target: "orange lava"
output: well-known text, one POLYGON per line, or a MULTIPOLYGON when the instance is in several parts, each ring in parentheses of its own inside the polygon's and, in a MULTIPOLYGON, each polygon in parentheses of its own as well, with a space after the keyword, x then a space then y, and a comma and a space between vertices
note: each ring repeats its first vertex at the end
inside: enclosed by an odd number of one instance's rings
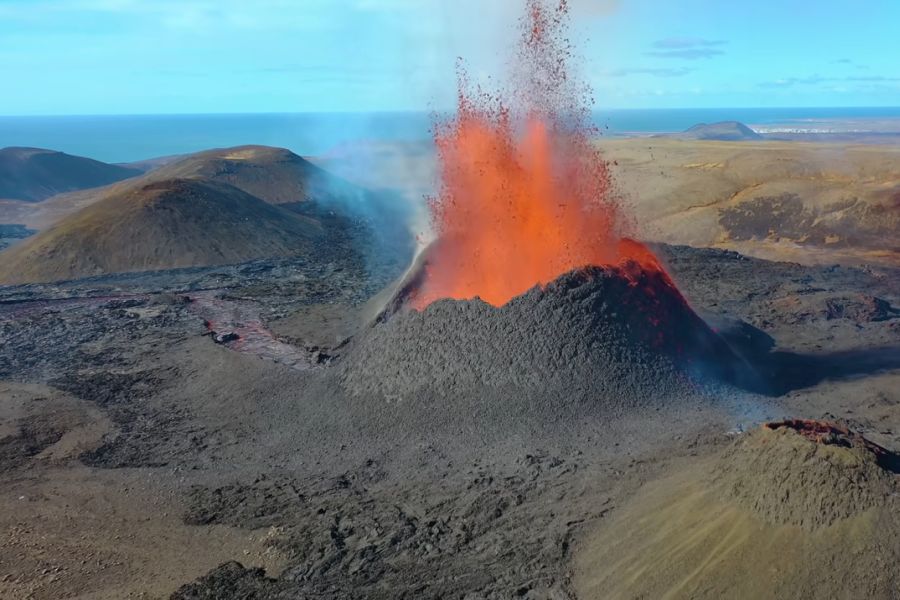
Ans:
POLYGON ((512 74, 511 90, 505 100, 479 90, 471 91, 465 71, 461 67, 457 116, 434 129, 440 165, 441 189, 430 205, 437 239, 429 254, 423 282, 410 301, 420 310, 439 298, 468 299, 476 297, 498 307, 538 284, 545 285, 567 271, 590 265, 662 271, 658 261, 647 247, 625 238, 630 221, 615 196, 606 161, 591 141, 598 133, 590 123, 590 91, 571 76, 572 51, 567 38, 568 8, 565 0, 550 8, 541 0, 526 0, 527 12, 521 23, 522 37, 512 74))

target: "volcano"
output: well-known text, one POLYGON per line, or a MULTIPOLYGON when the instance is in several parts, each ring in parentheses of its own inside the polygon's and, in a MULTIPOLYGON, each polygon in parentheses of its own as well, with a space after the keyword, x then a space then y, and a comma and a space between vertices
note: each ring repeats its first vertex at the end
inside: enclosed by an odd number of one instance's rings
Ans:
POLYGON ((358 336, 340 367, 342 386, 353 396, 410 401, 450 402, 460 398, 481 398, 502 403, 512 398, 538 404, 541 412, 598 411, 610 416, 671 398, 697 395, 693 376, 725 363, 730 349, 692 310, 664 272, 630 262, 618 267, 587 267, 570 271, 545 286, 538 285, 498 307, 479 299, 465 300, 442 299, 418 311, 409 300, 421 279, 414 276, 368 329, 358 336))
POLYGON ((725 451, 701 467, 682 472, 645 487, 623 511, 588 538, 576 554, 576 587, 580 597, 765 598, 895 598, 900 579, 894 566, 900 558, 898 504, 898 456, 855 433, 834 423, 795 420, 766 424, 738 438, 725 451))
POLYGON ((578 81, 571 64, 574 52, 568 39, 569 7, 565 0, 552 5, 542 0, 528 0, 519 27, 521 35, 510 70, 508 89, 492 93, 471 83, 464 66, 460 64, 458 105, 455 117, 434 126, 441 186, 430 204, 435 240, 420 260, 419 266, 372 327, 360 337, 345 363, 341 382, 351 395, 388 399, 519 398, 561 411, 576 407, 601 408, 606 415, 673 396, 686 397, 694 393, 694 375, 730 362, 728 347, 693 312, 650 249, 628 237, 631 221, 613 186, 606 163, 592 141, 598 133, 590 123, 590 89, 578 81))

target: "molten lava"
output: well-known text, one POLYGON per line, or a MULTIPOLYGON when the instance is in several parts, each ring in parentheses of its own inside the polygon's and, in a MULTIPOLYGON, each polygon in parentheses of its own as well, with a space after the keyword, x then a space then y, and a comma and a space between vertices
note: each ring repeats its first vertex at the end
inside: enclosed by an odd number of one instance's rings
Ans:
POLYGON ((466 299, 477 297, 497 307, 538 284, 545 285, 567 271, 589 265, 622 268, 626 277, 636 269, 663 271, 650 249, 625 237, 630 222, 614 194, 606 161, 591 141, 598 131, 590 123, 590 90, 571 77, 572 50, 567 40, 568 8, 566 0, 549 9, 542 0, 526 0, 527 12, 521 22, 522 36, 513 71, 512 91, 506 101, 478 89, 472 92, 464 68, 459 69, 458 111, 453 119, 434 128, 440 166, 441 186, 438 196, 431 201, 432 220, 437 239, 428 256, 424 281, 411 299, 418 310, 441 298, 466 299))

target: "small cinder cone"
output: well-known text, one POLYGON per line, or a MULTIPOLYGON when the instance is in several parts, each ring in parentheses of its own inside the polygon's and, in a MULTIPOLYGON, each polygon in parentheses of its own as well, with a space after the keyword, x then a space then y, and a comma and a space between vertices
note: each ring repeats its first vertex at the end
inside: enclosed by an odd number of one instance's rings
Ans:
POLYGON ((891 496, 893 482, 894 454, 839 425, 824 422, 804 420, 789 420, 767 424, 745 436, 725 453, 717 470, 716 482, 735 500, 769 523, 797 525, 807 528, 826 526, 884 504, 891 496))
POLYGON ((625 598, 717 599, 722 598, 859 598, 894 599, 900 586, 900 543, 897 456, 840 426, 808 421, 787 421, 769 424, 742 436, 720 456, 644 487, 624 509, 583 540, 576 552, 575 586, 582 599, 625 598))

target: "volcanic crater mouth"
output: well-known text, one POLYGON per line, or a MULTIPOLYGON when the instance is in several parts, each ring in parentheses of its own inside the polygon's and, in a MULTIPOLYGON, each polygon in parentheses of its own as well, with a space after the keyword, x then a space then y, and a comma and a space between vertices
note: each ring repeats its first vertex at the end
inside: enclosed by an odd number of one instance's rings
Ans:
POLYGON ((873 454, 879 466, 893 472, 900 472, 900 456, 842 425, 833 422, 808 419, 787 419, 785 420, 766 423, 762 426, 769 430, 776 431, 784 429, 793 431, 802 437, 817 444, 847 448, 860 448, 873 454))
POLYGON ((830 445, 837 445, 851 448, 856 440, 865 439, 852 432, 847 428, 836 423, 806 419, 789 419, 781 421, 765 423, 765 427, 771 430, 786 428, 793 430, 802 436, 816 443, 830 445))

